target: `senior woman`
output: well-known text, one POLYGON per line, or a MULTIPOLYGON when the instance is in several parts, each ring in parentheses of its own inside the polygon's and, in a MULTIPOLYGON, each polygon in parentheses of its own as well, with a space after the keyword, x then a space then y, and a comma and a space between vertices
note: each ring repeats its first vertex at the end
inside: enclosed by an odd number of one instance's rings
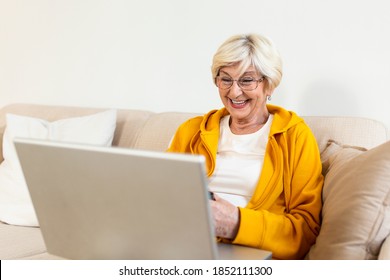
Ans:
POLYGON ((215 195, 211 205, 216 235, 221 242, 227 242, 260 248, 271 251, 275 259, 299 259, 304 257, 316 239, 320 228, 321 196, 323 181, 321 162, 317 143, 310 129, 297 114, 277 106, 267 104, 282 78, 282 66, 281 59, 272 42, 266 37, 255 34, 233 36, 223 43, 214 55, 212 66, 212 74, 224 107, 187 121, 180 126, 170 144, 168 151, 205 155, 209 181, 209 188, 215 195))

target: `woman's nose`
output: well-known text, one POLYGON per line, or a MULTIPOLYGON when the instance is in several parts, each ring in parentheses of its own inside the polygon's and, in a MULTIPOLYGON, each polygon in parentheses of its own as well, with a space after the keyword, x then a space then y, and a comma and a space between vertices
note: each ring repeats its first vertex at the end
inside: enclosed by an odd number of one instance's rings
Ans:
POLYGON ((239 86, 237 81, 234 81, 230 89, 229 90, 229 98, 234 99, 241 95, 242 94, 242 90, 239 86))

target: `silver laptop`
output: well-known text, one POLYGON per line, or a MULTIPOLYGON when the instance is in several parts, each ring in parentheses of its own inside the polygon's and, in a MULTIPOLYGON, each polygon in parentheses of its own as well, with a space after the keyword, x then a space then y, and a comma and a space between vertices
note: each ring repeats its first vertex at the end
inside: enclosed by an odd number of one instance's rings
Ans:
POLYGON ((168 153, 110 147, 101 147, 26 139, 15 139, 15 145, 30 193, 48 252, 66 259, 204 259, 271 259, 271 252, 242 246, 217 243, 213 233, 213 225, 211 220, 204 158, 200 156, 168 153))

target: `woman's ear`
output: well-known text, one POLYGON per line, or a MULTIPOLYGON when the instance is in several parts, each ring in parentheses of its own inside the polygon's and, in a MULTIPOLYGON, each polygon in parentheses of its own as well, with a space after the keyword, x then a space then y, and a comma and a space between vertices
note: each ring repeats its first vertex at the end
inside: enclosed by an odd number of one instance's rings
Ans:
POLYGON ((266 97, 268 101, 271 101, 273 93, 273 89, 271 89, 269 88, 269 84, 267 84, 267 89, 265 91, 266 97))

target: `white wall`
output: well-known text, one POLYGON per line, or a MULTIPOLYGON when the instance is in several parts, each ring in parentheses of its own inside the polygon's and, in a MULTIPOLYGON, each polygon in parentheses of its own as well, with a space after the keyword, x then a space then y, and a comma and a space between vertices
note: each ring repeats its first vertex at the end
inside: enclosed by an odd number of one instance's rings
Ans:
POLYGON ((259 32, 272 38, 278 47, 284 60, 284 75, 282 83, 276 90, 272 102, 295 111, 301 115, 346 115, 367 117, 380 120, 390 127, 389 99, 390 91, 390 30, 389 2, 385 0, 326 0, 277 0, 271 1, 251 0, 164 0, 0 0, 0 106, 15 102, 143 109, 159 112, 168 110, 202 112, 221 107, 216 88, 212 83, 210 69, 212 56, 219 45, 228 37, 236 33, 259 32))

